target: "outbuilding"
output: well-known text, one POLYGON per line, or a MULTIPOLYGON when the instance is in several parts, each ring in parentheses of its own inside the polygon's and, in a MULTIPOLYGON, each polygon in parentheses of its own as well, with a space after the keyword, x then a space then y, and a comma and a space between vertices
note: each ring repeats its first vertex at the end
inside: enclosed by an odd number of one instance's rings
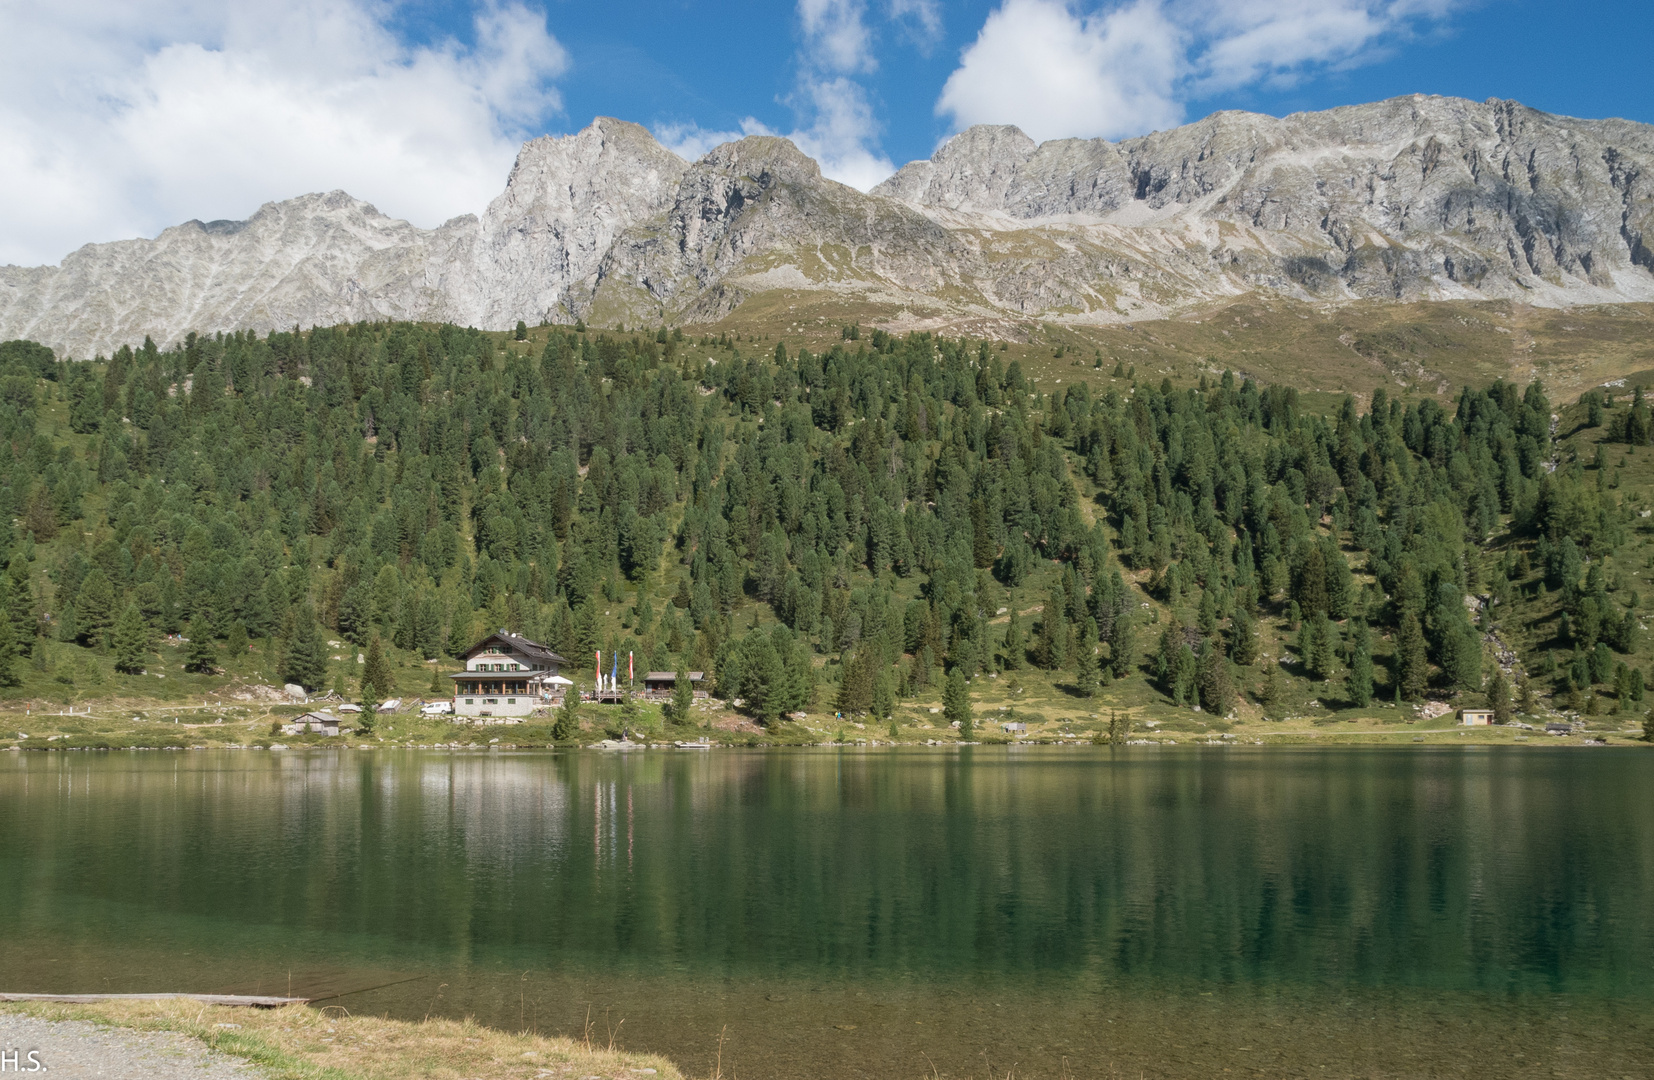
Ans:
MULTIPOLYGON (((668 671, 653 671, 645 673, 643 680, 645 694, 669 696, 675 691, 677 673, 668 671)), ((690 671, 686 673, 697 698, 705 697, 706 693, 701 688, 705 675, 703 671, 690 671)))
POLYGON ((340 719, 328 711, 312 711, 301 715, 283 725, 284 734, 318 733, 325 735, 336 736, 340 734, 340 719))
POLYGON ((1495 721, 1495 712, 1490 709, 1460 709, 1459 714, 1459 724, 1470 726, 1484 726, 1493 725, 1495 721))

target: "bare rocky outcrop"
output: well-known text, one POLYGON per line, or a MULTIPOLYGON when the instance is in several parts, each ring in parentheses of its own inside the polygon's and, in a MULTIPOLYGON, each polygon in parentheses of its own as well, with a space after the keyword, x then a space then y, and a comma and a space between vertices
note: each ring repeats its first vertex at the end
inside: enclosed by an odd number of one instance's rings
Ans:
POLYGON ((816 164, 785 139, 757 136, 722 145, 692 164, 680 160, 637 125, 602 117, 577 134, 525 143, 503 193, 482 214, 421 230, 337 191, 266 205, 245 222, 185 223, 152 239, 86 246, 55 267, 0 268, 0 338, 29 336, 81 357, 150 335, 171 342, 191 329, 274 328, 381 317, 444 320, 503 330, 518 320, 714 321, 768 290, 806 292, 836 304, 903 308, 940 324, 1033 319, 1089 324, 1156 316, 1255 290, 1319 301, 1513 298, 1544 305, 1654 300, 1654 127, 1625 121, 1560 118, 1508 102, 1416 96, 1281 118, 1232 111, 1122 143, 1072 139, 1037 144, 1013 126, 973 127, 865 194, 823 178, 816 164))
POLYGON ((595 290, 599 269, 616 237, 628 227, 656 216, 670 203, 688 166, 637 124, 601 117, 579 133, 565 138, 538 137, 523 146, 505 189, 484 214, 475 270, 478 292, 473 302, 477 324, 490 327, 508 326, 520 318, 566 319, 595 290))

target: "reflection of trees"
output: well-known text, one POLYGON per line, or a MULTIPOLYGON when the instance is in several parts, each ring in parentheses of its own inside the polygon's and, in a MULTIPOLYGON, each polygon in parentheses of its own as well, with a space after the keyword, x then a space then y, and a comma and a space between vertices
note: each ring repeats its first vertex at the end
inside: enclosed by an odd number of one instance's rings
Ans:
POLYGON ((1650 936, 1640 912, 1654 865, 1634 764, 1608 758, 1353 752, 1138 756, 979 750, 926 755, 851 751, 620 755, 210 754, 35 757, 0 776, 0 856, 28 871, 0 884, 0 906, 49 921, 42 897, 82 895, 130 906, 138 923, 158 913, 211 917, 222 949, 274 929, 465 964, 488 954, 535 963, 646 970, 665 964, 722 972, 1073 972, 1247 981, 1280 979, 1507 989, 1630 985, 1647 979, 1650 936), (1597 808, 1592 829, 1563 826, 1585 804, 1597 808))

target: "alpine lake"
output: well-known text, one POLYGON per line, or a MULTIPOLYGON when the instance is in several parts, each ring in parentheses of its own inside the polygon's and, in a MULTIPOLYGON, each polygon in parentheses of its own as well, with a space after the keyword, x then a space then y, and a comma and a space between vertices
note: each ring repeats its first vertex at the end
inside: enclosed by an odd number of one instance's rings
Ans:
POLYGON ((0 756, 0 991, 286 993, 390 1017, 454 1016, 664 1053, 690 1077, 775 1078, 1654 1077, 1654 757, 1637 749, 1002 748, 476 752, 401 750, 12 753, 0 756))

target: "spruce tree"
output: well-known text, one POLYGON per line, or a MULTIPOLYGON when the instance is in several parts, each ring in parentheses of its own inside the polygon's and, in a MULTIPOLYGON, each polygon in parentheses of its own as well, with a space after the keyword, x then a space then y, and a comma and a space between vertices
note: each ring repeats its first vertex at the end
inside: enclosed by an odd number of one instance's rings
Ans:
POLYGON ((1111 649, 1111 668, 1114 678, 1118 679, 1126 677, 1131 673, 1137 661, 1136 648, 1136 628, 1131 616, 1123 612, 1116 617, 1110 641, 1111 649))
POLYGON ((1066 659, 1068 630, 1062 613, 1060 593, 1047 601, 1042 612, 1039 633, 1033 651, 1034 663, 1043 670, 1054 671, 1064 666, 1066 659))
POLYGON ((18 655, 25 655, 32 652, 39 625, 35 616, 33 591, 31 586, 27 558, 20 555, 12 557, 6 576, 6 614, 9 619, 14 639, 14 648, 18 655))
POLYGON ((57 630, 57 640, 61 642, 78 642, 81 638, 77 611, 73 604, 65 604, 59 612, 57 630))
POLYGON ((693 704, 693 684, 686 669, 680 665, 674 684, 670 709, 672 721, 687 726, 691 721, 691 711, 693 704))
POLYGON ((1537 704, 1531 680, 1525 671, 1519 673, 1517 685, 1518 692, 1516 706, 1522 714, 1530 715, 1535 712, 1537 704))
MULTIPOLYGON (((394 675, 384 655, 382 640, 374 633, 369 642, 360 679, 361 694, 364 699, 371 693, 376 707, 394 693, 394 675)), ((359 702, 366 712, 367 706, 364 700, 359 702)))
POLYGON ((1175 703, 1179 705, 1194 705, 1198 692, 1199 663, 1190 645, 1181 644, 1174 655, 1171 674, 1172 696, 1175 703))
POLYGON ((18 655, 12 627, 4 621, 0 621, 0 686, 10 687, 20 685, 21 681, 18 669, 18 655))
POLYGON ((1002 645, 1003 665, 1006 670, 1014 671, 1022 668, 1025 658, 1026 644, 1015 597, 1010 600, 1010 614, 1002 645))
POLYGON ((1098 694, 1101 675, 1100 664, 1096 649, 1098 634, 1097 625, 1094 619, 1088 617, 1080 633, 1076 651, 1076 686, 1082 696, 1088 698, 1094 697, 1098 694))
POLYGON ((1510 723, 1514 716, 1508 684, 1501 669, 1496 666, 1492 677, 1487 687, 1488 707, 1493 711, 1495 723, 1502 725, 1510 723))
POLYGON ((111 644, 116 670, 126 674, 140 674, 145 671, 149 644, 149 633, 136 604, 129 604, 115 624, 111 632, 111 644))
POLYGON ((1230 641, 1230 654, 1235 663, 1245 666, 1254 663, 1258 654, 1258 641, 1255 623, 1243 605, 1237 605, 1232 616, 1229 633, 1230 641))
POLYGON ((210 631, 203 620, 194 619, 186 627, 184 636, 188 638, 184 669, 204 674, 214 674, 217 670, 217 651, 210 631))
MULTIPOLYGON (((874 674, 873 669, 874 661, 871 648, 864 646, 855 649, 846 660, 843 666, 840 686, 836 701, 837 710, 848 717, 868 711, 872 707, 874 674)), ((956 664, 954 671, 959 673, 960 669, 956 664)))
POLYGON ((1153 671, 1156 679, 1162 683, 1168 694, 1172 693, 1174 661, 1178 650, 1182 644, 1182 632, 1176 625, 1169 625, 1162 631, 1154 658, 1153 671))
POLYGON ((303 686, 307 692, 315 692, 326 685, 327 673, 327 658, 326 646, 316 622, 314 610, 307 602, 298 606, 292 614, 291 628, 284 643, 282 673, 283 681, 303 686))
POLYGON ((80 643, 94 647, 103 645, 110 629, 114 624, 116 616, 114 588, 100 567, 94 567, 83 581, 75 603, 80 643))
POLYGON ((577 687, 569 686, 565 690, 552 731, 552 738, 558 742, 570 742, 576 738, 580 729, 579 720, 579 693, 577 687))
POLYGON ((1324 681, 1330 678, 1334 669, 1335 643, 1337 628, 1323 611, 1317 611, 1307 618, 1305 624, 1306 633, 1310 625, 1316 627, 1308 658, 1308 665, 1315 678, 1324 681))
POLYGON ((1365 708, 1370 704, 1373 694, 1373 664, 1369 649, 1365 645, 1357 644, 1351 661, 1349 674, 1346 678, 1346 694, 1351 705, 1357 708, 1365 708))
POLYGON ((948 676, 944 689, 944 719, 951 727, 956 721, 959 725, 959 738, 963 741, 970 741, 974 739, 974 724, 968 684, 962 671, 956 668, 948 676))
POLYGON ((1203 646, 1199 660, 1198 677, 1198 688, 1202 706, 1208 713, 1220 718, 1228 714, 1233 704, 1234 692, 1228 660, 1216 639, 1209 639, 1203 646))
POLYGON ((246 628, 241 621, 232 623, 226 637, 225 650, 227 656, 231 658, 240 658, 245 656, 249 647, 249 636, 246 628))
POLYGON ((1082 640, 1077 651, 1075 684, 1077 692, 1084 698, 1091 698, 1096 696, 1099 690, 1099 667, 1095 644, 1082 640))
POLYGON ((1276 719, 1282 703, 1282 689, 1277 664, 1273 662, 1266 664, 1263 681, 1258 692, 1258 701, 1265 718, 1276 719))
POLYGON ((1404 612, 1397 631, 1395 657, 1398 687, 1402 697, 1410 701, 1422 700, 1428 681, 1428 664, 1423 633, 1417 616, 1411 610, 1404 612))
POLYGON ((1202 588, 1202 594, 1198 609, 1198 624, 1203 634, 1209 637, 1216 633, 1218 620, 1218 614, 1212 587, 1202 588))
POLYGON ((889 668, 882 668, 875 676, 873 682, 871 710, 873 715, 883 719, 892 718, 895 701, 895 690, 893 674, 889 668))

